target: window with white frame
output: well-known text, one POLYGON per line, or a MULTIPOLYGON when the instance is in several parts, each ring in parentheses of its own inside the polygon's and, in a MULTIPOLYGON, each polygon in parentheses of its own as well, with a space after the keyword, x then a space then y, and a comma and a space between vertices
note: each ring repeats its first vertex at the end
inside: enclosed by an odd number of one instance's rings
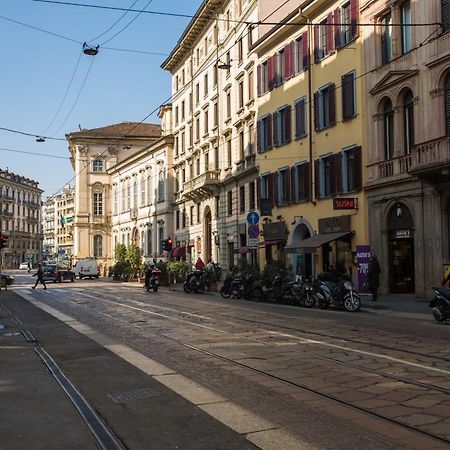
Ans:
POLYGON ((158 202, 160 202, 164 201, 165 197, 165 170, 161 170, 160 174, 159 172, 158 183, 158 202))
POLYGON ((257 126, 258 130, 257 129, 258 134, 257 138, 258 138, 258 152, 264 152, 272 148, 272 118, 271 114, 267 114, 261 118, 258 122, 257 126))
POLYGON ((103 215, 103 193, 99 192, 94 192, 93 195, 93 212, 94 216, 99 216, 103 215))
POLYGON ((315 130, 322 130, 334 125, 335 121, 335 85, 331 83, 319 89, 314 95, 315 130))
POLYGON ((411 2, 407 1, 401 5, 401 35, 402 53, 404 54, 409 52, 412 48, 412 29, 411 2))
POLYGON ((260 197, 261 199, 265 199, 270 198, 271 193, 270 186, 270 179, 271 173, 267 173, 260 176, 260 197))
POLYGON ((147 177, 147 203, 148 205, 152 204, 152 200, 154 196, 152 190, 152 176, 150 172, 147 177))
POLYGON ((136 208, 137 208, 138 204, 138 181, 136 176, 134 177, 133 188, 133 207, 136 208))
POLYGON ((278 195, 278 205, 281 206, 286 205, 290 202, 289 181, 289 168, 282 168, 277 171, 278 195))
POLYGON ((289 105, 284 105, 275 112, 273 117, 274 125, 274 143, 276 147, 284 145, 290 142, 291 138, 291 123, 290 119, 291 109, 289 105))
POLYGON ((94 255, 94 257, 98 258, 103 256, 103 237, 100 235, 95 235, 93 239, 94 255))
POLYGON ((356 116, 356 82, 355 71, 351 71, 341 77, 342 95, 342 116, 344 121, 352 118, 356 116))
POLYGON ((144 206, 146 203, 146 187, 145 178, 144 174, 141 174, 140 182, 141 196, 140 202, 141 206, 144 206))
POLYGON ((352 33, 351 21, 350 0, 342 5, 339 9, 339 23, 340 21, 339 30, 339 47, 343 47, 352 41, 353 38, 352 33))
POLYGON ((382 52, 381 56, 382 64, 385 64, 391 61, 393 56, 392 41, 392 17, 390 13, 389 13, 382 17, 381 22, 381 48, 382 52))
POLYGON ((129 179, 127 179, 127 203, 126 208, 128 211, 131 207, 131 180, 129 179))
POLYGON ((126 183, 127 182, 123 181, 121 183, 121 193, 122 205, 121 212, 124 212, 126 209, 126 183))
POLYGON ((113 213, 116 214, 118 213, 118 187, 116 184, 113 188, 113 213))
POLYGON ((282 84, 284 80, 285 74, 285 54, 284 48, 280 50, 279 50, 276 55, 276 67, 275 84, 278 85, 282 84))
POLYGON ((306 100, 305 96, 295 101, 294 105, 295 111, 295 139, 299 139, 306 136, 307 134, 306 100))
POLYGON ((309 200, 310 195, 309 192, 309 162, 303 161, 296 164, 293 169, 293 176, 292 197, 293 202, 303 202, 309 200))
POLYGON ((268 92, 269 88, 269 84, 268 65, 268 61, 266 60, 261 64, 260 69, 260 81, 259 79, 260 84, 260 88, 261 94, 268 92))
POLYGON ((103 172, 104 170, 104 161, 99 159, 95 159, 92 164, 92 168, 93 172, 103 172))
POLYGON ((328 197, 332 195, 332 179, 331 181, 332 154, 321 157, 319 160, 319 182, 320 198, 328 197))

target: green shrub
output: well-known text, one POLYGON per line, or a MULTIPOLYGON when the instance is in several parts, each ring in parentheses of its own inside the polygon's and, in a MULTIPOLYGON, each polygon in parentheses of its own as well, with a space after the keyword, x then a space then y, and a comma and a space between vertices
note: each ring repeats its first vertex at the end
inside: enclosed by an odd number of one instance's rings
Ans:
POLYGON ((176 261, 174 262, 169 262, 167 265, 167 269, 168 273, 172 278, 181 279, 185 279, 187 274, 189 270, 189 266, 187 262, 183 261, 176 261))
POLYGON ((116 263, 126 262, 126 257, 127 249, 125 245, 126 244, 119 243, 117 244, 116 245, 114 251, 114 259, 116 263))
POLYGON ((276 276, 280 276, 283 282, 289 280, 289 274, 286 268, 282 262, 278 261, 275 261, 270 264, 266 265, 262 273, 262 278, 264 282, 271 283, 276 276))

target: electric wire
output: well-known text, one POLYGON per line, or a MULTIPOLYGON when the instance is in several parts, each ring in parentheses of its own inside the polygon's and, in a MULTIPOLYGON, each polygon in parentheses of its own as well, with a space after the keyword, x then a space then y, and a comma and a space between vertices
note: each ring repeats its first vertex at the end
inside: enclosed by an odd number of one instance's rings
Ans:
POLYGON ((5 127, 0 127, 0 130, 21 135, 33 137, 37 138, 40 137, 46 140, 66 141, 65 140, 64 138, 57 138, 49 136, 40 136, 39 134, 31 133, 14 129, 9 128, 5 127))
POLYGON ((29 155, 33 155, 45 157, 54 158, 59 159, 70 160, 70 157, 61 156, 44 153, 28 151, 0 147, 0 151, 10 152, 15 153, 29 155))

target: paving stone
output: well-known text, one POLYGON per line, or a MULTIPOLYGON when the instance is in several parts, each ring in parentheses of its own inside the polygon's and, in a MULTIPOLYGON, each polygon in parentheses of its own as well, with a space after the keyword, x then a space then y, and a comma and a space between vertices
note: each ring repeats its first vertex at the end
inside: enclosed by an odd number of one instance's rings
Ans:
POLYGON ((434 414, 445 417, 450 417, 450 402, 446 402, 441 404, 428 408, 428 412, 432 414, 434 414))
POLYGON ((348 402, 359 402, 367 400, 373 398, 375 394, 364 392, 363 392, 356 390, 352 390, 350 391, 338 394, 339 395, 335 396, 341 400, 348 402))
POLYGON ((406 416, 402 417, 399 417, 398 420, 399 420, 406 423, 410 425, 417 426, 435 423, 441 421, 442 419, 441 417, 425 414, 414 414, 406 416))
POLYGON ((402 405, 409 407, 422 408, 427 408, 432 407, 442 402, 442 398, 438 399, 439 398, 434 398, 418 396, 418 397, 402 402, 402 405))
POLYGON ((400 390, 396 390, 391 392, 383 394, 380 398, 387 400, 391 400, 399 402, 403 402, 416 397, 420 394, 417 392, 408 391, 400 390))
POLYGON ((416 413, 417 411, 416 409, 412 408, 405 407, 400 405, 395 405, 391 406, 376 408, 373 410, 378 414, 388 417, 395 418, 407 415, 416 413))

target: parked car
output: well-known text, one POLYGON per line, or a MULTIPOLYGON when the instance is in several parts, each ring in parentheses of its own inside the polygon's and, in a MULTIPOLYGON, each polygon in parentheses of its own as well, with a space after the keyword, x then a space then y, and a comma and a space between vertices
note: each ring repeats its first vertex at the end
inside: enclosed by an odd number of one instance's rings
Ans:
POLYGON ((1 275, 1 279, 0 284, 1 282, 1 287, 5 287, 13 284, 14 282, 14 277, 10 275, 2 273, 1 275))
POLYGON ((74 271, 76 277, 77 275, 79 279, 86 278, 99 278, 100 272, 98 263, 96 259, 91 257, 92 258, 86 258, 78 260, 74 267, 74 271))
POLYGON ((21 262, 19 266, 19 270, 29 270, 30 265, 29 264, 28 262, 21 262))
POLYGON ((69 280, 74 283, 75 279, 75 273, 71 270, 64 266, 56 264, 43 264, 44 275, 43 277, 45 281, 61 282, 65 280, 69 280))

